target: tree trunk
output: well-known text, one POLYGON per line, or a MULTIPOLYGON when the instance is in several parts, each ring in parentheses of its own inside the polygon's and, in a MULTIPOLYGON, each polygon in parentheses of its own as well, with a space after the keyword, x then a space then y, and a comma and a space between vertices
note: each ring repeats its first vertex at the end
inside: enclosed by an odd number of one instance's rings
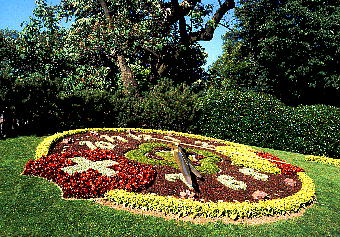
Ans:
MULTIPOLYGON (((121 78, 123 85, 123 93, 126 95, 133 95, 138 96, 138 89, 137 87, 138 85, 133 73, 130 67, 127 63, 125 58, 122 54, 117 52, 114 50, 112 53, 117 59, 119 70, 121 74, 121 78)), ((109 24, 109 29, 113 29, 113 20, 108 8, 105 0, 99 0, 99 2, 104 12, 109 24)))
POLYGON ((121 78, 123 85, 123 93, 126 95, 133 95, 138 96, 138 93, 137 82, 134 77, 133 73, 131 69, 127 63, 124 56, 122 55, 116 55, 118 63, 118 66, 121 74, 121 78))

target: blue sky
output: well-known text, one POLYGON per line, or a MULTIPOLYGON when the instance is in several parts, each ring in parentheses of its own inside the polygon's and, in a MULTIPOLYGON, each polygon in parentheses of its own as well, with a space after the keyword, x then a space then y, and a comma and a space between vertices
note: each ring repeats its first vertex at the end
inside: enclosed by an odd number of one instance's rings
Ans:
MULTIPOLYGON (((6 28, 10 29, 21 30, 20 24, 25 21, 29 20, 29 16, 32 16, 32 12, 35 7, 34 0, 0 0, 0 29, 6 29, 6 28)), ((226 31, 225 27, 218 27, 215 32, 214 37, 211 41, 207 42, 201 42, 201 44, 205 49, 208 54, 207 64, 206 67, 216 60, 218 56, 222 53, 222 44, 223 42, 221 38, 226 31)), ((48 0, 48 3, 56 3, 60 2, 60 0, 48 0)), ((214 2, 218 1, 206 0, 205 3, 214 2)))

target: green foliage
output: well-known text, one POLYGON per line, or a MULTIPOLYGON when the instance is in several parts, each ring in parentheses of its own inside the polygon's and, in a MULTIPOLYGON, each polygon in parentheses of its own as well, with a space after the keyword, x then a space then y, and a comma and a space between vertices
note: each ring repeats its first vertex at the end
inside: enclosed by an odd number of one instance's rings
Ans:
POLYGON ((162 160, 158 160, 147 157, 145 154, 149 152, 152 152, 154 148, 159 147, 168 147, 166 144, 162 143, 144 143, 139 146, 139 149, 132 150, 126 153, 125 155, 128 159, 135 160, 139 162, 144 163, 155 165, 171 165, 176 167, 177 169, 177 166, 174 159, 170 160, 166 159, 162 160))
POLYGON ((4 87, 8 93, 3 99, 3 108, 6 108, 6 120, 14 118, 20 121, 20 134, 33 133, 43 134, 49 132, 79 128, 92 127, 134 127, 184 131, 194 130, 194 121, 197 114, 197 110, 196 101, 198 97, 188 86, 182 85, 175 86, 169 81, 164 81, 154 87, 142 97, 124 96, 119 91, 118 93, 91 88, 79 90, 74 89, 66 91, 62 89, 63 87, 62 79, 49 80, 43 75, 35 73, 26 78, 14 80, 13 78, 0 80, 0 83, 12 82, 11 87, 4 87))
POLYGON ((122 127, 134 127, 181 131, 193 131, 195 126, 193 126, 198 110, 196 104, 196 102, 198 95, 191 91, 190 87, 184 84, 175 86, 170 80, 162 80, 156 85, 152 87, 149 91, 144 93, 143 98, 124 98, 124 113, 120 114, 119 119, 119 125, 122 127))
POLYGON ((237 76, 238 84, 272 93, 288 104, 314 104, 321 103, 339 105, 340 98, 339 55, 339 44, 340 34, 338 28, 340 16, 339 5, 335 0, 324 0, 285 0, 281 1, 259 0, 242 0, 240 6, 235 12, 238 22, 237 28, 226 36, 225 46, 228 50, 231 42, 235 37, 239 43, 231 47, 232 51, 225 51, 223 55, 215 65, 225 79, 237 76), (235 49, 241 58, 234 54, 235 49), (238 49, 240 43, 242 48, 238 49))
POLYGON ((78 65, 75 69, 68 74, 63 80, 63 90, 68 91, 76 91, 97 90, 107 90, 111 88, 111 84, 106 78, 110 69, 107 67, 98 66, 78 65))
POLYGON ((140 119, 142 123, 147 125, 146 127, 157 129, 181 131, 191 131, 194 129, 193 122, 196 118, 197 111, 196 102, 198 96, 192 92, 189 86, 183 84, 175 86, 169 81, 161 81, 158 85, 154 86, 150 91, 146 93, 142 102, 142 112, 140 115, 140 119))
POLYGON ((54 112, 57 108, 57 93, 59 85, 58 85, 57 81, 51 81, 46 79, 45 76, 38 73, 33 73, 30 77, 24 78, 19 78, 16 83, 14 92, 16 97, 14 104, 14 108, 12 108, 12 113, 14 113, 14 118, 19 119, 23 123, 20 127, 22 133, 28 133, 34 129, 39 135, 47 131, 52 131, 49 129, 53 127, 58 119, 57 114, 54 112))
POLYGON ((190 84, 200 79, 204 78, 207 74, 202 67, 205 64, 207 55, 203 54, 204 50, 200 45, 196 43, 191 46, 179 47, 168 49, 174 52, 169 54, 164 57, 164 59, 169 68, 164 72, 163 76, 169 78, 174 81, 175 84, 179 84, 184 83, 190 84), (176 54, 176 56, 173 55, 176 54))
POLYGON ((308 154, 323 155, 340 158, 340 145, 338 139, 340 135, 338 127, 340 115, 340 109, 335 107, 323 105, 319 105, 292 107, 286 106, 274 97, 260 93, 252 92, 228 91, 214 91, 210 90, 200 101, 202 114, 198 122, 200 131, 205 135, 251 145, 275 148, 308 154))
POLYGON ((58 128, 62 130, 72 128, 99 127, 103 127, 108 126, 116 121, 116 115, 115 113, 119 105, 114 104, 112 99, 113 95, 105 91, 97 90, 85 90, 81 91, 76 91, 72 93, 62 92, 58 94, 58 107, 56 111, 59 120, 57 124, 58 128))
POLYGON ((66 29, 61 27, 60 28, 61 18, 57 11, 58 7, 47 5, 46 1, 42 0, 36 1, 37 5, 34 11, 34 15, 29 21, 22 24, 23 29, 19 36, 17 44, 18 50, 20 54, 20 65, 13 65, 13 70, 18 71, 17 77, 24 78, 30 77, 31 73, 38 73, 44 76, 47 80, 53 80, 56 78, 61 78, 67 75, 71 62, 69 58, 65 56, 63 47, 65 46, 64 40, 67 35, 66 29))
MULTIPOLYGON (((194 82, 204 74, 203 66, 205 58, 202 48, 194 41, 182 42, 183 35, 179 31, 178 20, 174 21, 168 19, 167 10, 174 10, 173 3, 145 0, 141 1, 109 0, 98 1, 68 0, 62 1, 56 5, 49 5, 46 0, 38 0, 32 16, 28 21, 23 23, 23 31, 12 37, 10 32, 1 35, 1 54, 5 60, 1 59, 3 66, 5 63, 7 72, 13 79, 20 78, 25 80, 35 74, 44 75, 45 79, 54 83, 60 78, 60 91, 98 90, 124 90, 130 85, 126 80, 137 81, 131 87, 135 86, 142 90, 147 90, 150 85, 155 85, 161 77, 168 77, 178 84, 185 82, 194 82), (74 22, 67 28, 61 26, 64 21, 70 19, 74 22)), ((203 26, 203 18, 212 12, 205 9, 204 5, 195 3, 196 7, 191 10, 197 14, 192 19, 189 15, 184 25, 192 21, 202 20, 202 24, 189 27, 187 34, 200 30, 203 26)), ((186 9, 185 13, 180 11, 175 13, 188 15, 190 11, 186 9)))
POLYGON ((200 161, 201 165, 196 167, 199 172, 204 173, 211 173, 209 174, 217 173, 221 170, 220 169, 216 163, 221 161, 221 157, 218 156, 211 152, 197 149, 187 149, 188 151, 197 153, 198 154, 203 155, 205 158, 201 160, 200 161))
POLYGON ((210 75, 215 83, 219 86, 223 86, 225 88, 239 87, 247 85, 247 83, 243 81, 247 78, 247 73, 252 64, 250 57, 243 56, 241 51, 242 41, 234 37, 232 33, 226 33, 224 37, 224 42, 222 48, 223 52, 213 64, 209 69, 210 75))
MULTIPOLYGON (((68 36, 64 39, 67 46, 65 50, 70 57, 84 60, 86 63, 99 64, 108 67, 113 71, 118 68, 121 80, 124 73, 130 69, 139 86, 143 89, 151 83, 155 84, 158 78, 166 76, 180 82, 194 82, 203 72, 204 56, 202 48, 195 42, 183 44, 177 21, 172 22, 168 20, 169 11, 173 11, 173 3, 165 3, 161 1, 153 1, 149 0, 137 1, 115 0, 92 1, 76 0, 65 0, 60 5, 59 13, 65 17, 73 17, 75 22, 68 31, 68 36), (126 65, 119 63, 118 57, 124 58, 126 65), (182 60, 186 61, 184 65, 182 60)), ((194 17, 188 16, 188 21, 195 21, 202 20, 206 15, 212 13, 199 4, 193 11, 197 13, 194 17)), ((188 34, 192 31, 200 29, 204 26, 189 27, 189 23, 184 23, 188 25, 188 34)))
POLYGON ((55 108, 55 96, 58 90, 57 80, 50 80, 50 75, 48 70, 33 70, 34 67, 40 65, 41 61, 35 61, 36 58, 27 58, 23 55, 23 51, 30 50, 30 47, 24 48, 21 33, 12 31, 0 30, 0 44, 1 48, 0 53, 0 113, 3 114, 4 123, 1 131, 6 135, 10 135, 16 127, 21 126, 22 134, 34 127, 38 127, 44 130, 48 128, 48 124, 54 119, 53 109, 55 108))
POLYGON ((10 95, 13 90, 14 84, 13 75, 13 71, 12 66, 17 64, 17 59, 19 55, 16 47, 18 32, 14 31, 6 30, 0 30, 0 112, 4 110, 9 105, 5 103, 5 100, 12 100, 16 98, 10 95))
MULTIPOLYGON (((174 167, 178 169, 178 165, 176 164, 175 160, 170 151, 155 153, 165 159, 163 160, 159 160, 150 158, 145 155, 146 153, 151 152, 157 147, 168 147, 168 145, 163 143, 144 143, 139 146, 139 149, 131 150, 124 155, 129 159, 135 160, 139 162, 144 163, 155 165, 169 165, 174 167)), ((187 149, 187 151, 196 153, 205 156, 201 161, 200 159, 201 164, 200 166, 196 166, 197 170, 202 173, 218 173, 220 169, 219 168, 216 163, 222 159, 216 155, 211 152, 202 150, 194 149, 187 149)))

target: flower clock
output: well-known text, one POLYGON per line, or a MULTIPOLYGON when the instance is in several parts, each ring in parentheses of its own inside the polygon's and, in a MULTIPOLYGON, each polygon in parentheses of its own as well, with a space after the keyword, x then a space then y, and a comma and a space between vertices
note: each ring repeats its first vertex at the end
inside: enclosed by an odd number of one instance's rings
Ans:
POLYGON ((113 205, 123 205, 127 208, 147 211, 158 214, 191 217, 244 219, 265 216, 283 215, 298 212, 315 200, 315 187, 312 180, 305 174, 303 169, 288 163, 271 154, 255 150, 248 146, 196 135, 166 131, 142 129, 104 128, 106 129, 95 128, 65 131, 46 138, 37 148, 35 160, 31 160, 27 163, 23 174, 42 177, 55 183, 60 187, 64 198, 105 200, 113 205), (195 185, 194 189, 174 156, 174 144, 181 146, 189 166, 194 172, 189 174, 195 185), (199 173, 198 179, 193 173, 199 173))

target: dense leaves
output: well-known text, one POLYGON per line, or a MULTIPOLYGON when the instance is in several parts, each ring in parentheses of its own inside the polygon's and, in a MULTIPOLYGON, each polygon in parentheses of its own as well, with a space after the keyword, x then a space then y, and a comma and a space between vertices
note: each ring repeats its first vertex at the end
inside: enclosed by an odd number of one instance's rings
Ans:
POLYGON ((138 92, 140 86, 147 84, 154 84, 160 77, 169 77, 177 82, 192 82, 198 79, 203 73, 202 65, 205 57, 202 49, 196 42, 211 39, 217 26, 226 12, 234 7, 234 1, 224 1, 223 3, 209 21, 206 21, 207 17, 212 14, 212 6, 203 4, 198 1, 161 1, 145 0, 141 1, 109 0, 90 1, 78 0, 64 0, 60 5, 59 13, 65 17, 73 17, 75 22, 70 29, 66 40, 69 52, 75 57, 81 57, 95 64, 99 59, 111 72, 118 68, 120 82, 125 94, 138 92))
POLYGON ((238 22, 237 28, 226 36, 225 47, 230 50, 230 42, 237 41, 232 47, 236 54, 226 50, 217 63, 216 68, 225 79, 238 79, 237 84, 270 92, 286 102, 292 104, 310 104, 323 103, 335 105, 339 105, 340 86, 339 68, 339 4, 333 0, 322 1, 318 0, 285 0, 279 1, 259 0, 255 1, 241 0, 241 5, 235 12, 238 22))
MULTIPOLYGON (((3 119, 4 123, 1 129, 2 136, 9 135, 19 127, 22 133, 36 131, 38 127, 42 133, 59 129, 89 126, 115 126, 131 124, 134 119, 126 116, 135 114, 140 118, 140 112, 144 106, 154 110, 148 100, 152 95, 145 94, 146 99, 139 96, 154 86, 165 76, 178 85, 184 82, 190 83, 200 79, 204 73, 202 67, 205 57, 202 48, 196 43, 200 40, 210 40, 216 28, 205 22, 205 17, 212 13, 212 7, 195 1, 190 1, 189 5, 160 1, 119 1, 114 0, 96 1, 66 0, 57 5, 50 5, 44 0, 39 0, 33 15, 23 26, 22 32, 0 31, 0 38, 0 91, 0 115, 3 119), (72 22, 67 28, 62 26, 65 19, 72 22), (201 38, 204 32, 208 34, 209 38, 201 38), (134 112, 129 113, 130 107, 134 112)), ((218 15, 222 17, 228 9, 233 8, 232 1, 227 1, 218 15)), ((167 96, 168 105, 181 94, 171 91, 167 96)), ((180 112, 186 120, 191 110, 184 106, 180 112)), ((180 108, 179 103, 186 103, 185 96, 173 107, 180 108)), ((155 126, 155 121, 151 124, 146 122, 140 126, 155 126)), ((183 130, 184 125, 173 127, 183 130)), ((170 108, 165 112, 171 114, 170 108)))
POLYGON ((205 96, 201 98, 201 116, 198 122, 199 126, 200 132, 206 135, 246 144, 262 147, 268 147, 308 154, 323 155, 340 158, 340 146, 338 138, 340 136, 340 132, 338 128, 340 115, 340 109, 336 107, 323 105, 302 106, 294 107, 286 106, 274 97, 262 93, 233 91, 209 91, 205 96))

